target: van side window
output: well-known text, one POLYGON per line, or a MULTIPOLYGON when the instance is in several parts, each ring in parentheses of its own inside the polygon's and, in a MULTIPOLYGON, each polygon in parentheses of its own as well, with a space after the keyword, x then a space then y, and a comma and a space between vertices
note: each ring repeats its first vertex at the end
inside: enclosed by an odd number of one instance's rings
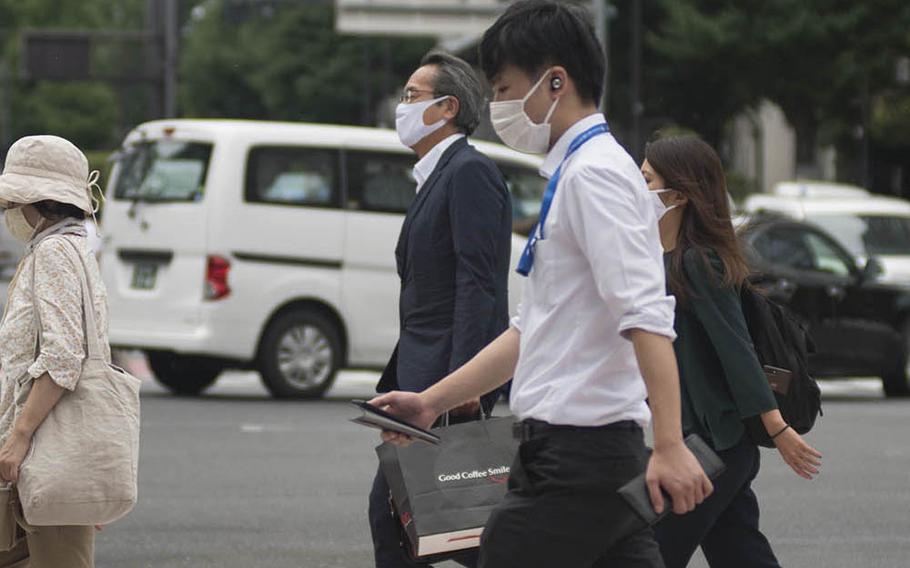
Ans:
POLYGON ((511 194, 513 231, 524 236, 528 236, 536 223, 539 215, 541 204, 547 181, 537 172, 529 168, 523 168, 511 165, 497 164, 505 177, 507 186, 511 194))
POLYGON ((253 147, 249 153, 246 174, 245 198, 247 202, 298 206, 335 207, 339 206, 338 175, 338 153, 334 150, 305 147, 253 147))
POLYGON ((413 156, 408 154, 355 151, 346 151, 346 157, 349 203, 350 208, 357 210, 394 213, 405 213, 415 197, 416 183, 412 171, 417 159, 413 156))

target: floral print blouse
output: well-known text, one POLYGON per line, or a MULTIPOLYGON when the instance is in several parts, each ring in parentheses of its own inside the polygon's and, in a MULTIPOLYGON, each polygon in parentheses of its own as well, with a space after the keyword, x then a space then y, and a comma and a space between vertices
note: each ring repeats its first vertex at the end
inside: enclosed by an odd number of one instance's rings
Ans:
POLYGON ((107 296, 95 258, 87 249, 85 236, 78 234, 57 234, 39 241, 32 252, 22 259, 17 276, 10 284, 5 315, 0 328, 0 444, 4 443, 15 420, 19 379, 27 375, 37 379, 46 373, 55 383, 70 391, 76 387, 86 355, 85 329, 80 271, 87 267, 87 280, 92 293, 100 343, 106 360, 110 362, 110 349, 108 343, 107 296), (37 354, 36 309, 40 319, 43 341, 37 354), (34 298, 31 292, 34 281, 34 298))

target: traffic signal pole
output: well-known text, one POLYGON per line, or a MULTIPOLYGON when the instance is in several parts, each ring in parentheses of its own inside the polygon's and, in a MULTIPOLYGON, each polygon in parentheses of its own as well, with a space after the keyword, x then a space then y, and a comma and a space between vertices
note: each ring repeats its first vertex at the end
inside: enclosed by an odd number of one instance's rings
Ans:
POLYGON ((165 118, 173 118, 177 116, 178 54, 179 35, 178 16, 178 0, 164 0, 163 5, 164 14, 163 23, 163 106, 165 118))
POLYGON ((148 65, 157 70, 158 79, 150 105, 150 115, 154 117, 172 118, 177 116, 177 99, 179 52, 179 28, 178 17, 179 9, 178 0, 146 0, 146 28, 152 39, 147 46, 148 52, 147 57, 148 65))
POLYGON ((604 78, 604 87, 602 97, 600 104, 601 111, 606 115, 609 109, 610 49, 609 20, 615 16, 616 10, 608 0, 591 0, 591 12, 594 22, 596 35, 601 43, 603 49, 605 61, 604 78))
POLYGON ((4 154, 12 143, 11 124, 11 109, 12 101, 10 75, 8 65, 4 57, 0 57, 0 154, 4 154))

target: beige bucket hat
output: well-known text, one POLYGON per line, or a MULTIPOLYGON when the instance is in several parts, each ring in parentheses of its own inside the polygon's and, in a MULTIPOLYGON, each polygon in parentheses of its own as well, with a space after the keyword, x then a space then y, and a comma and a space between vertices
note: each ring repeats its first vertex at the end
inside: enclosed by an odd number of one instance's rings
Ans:
POLYGON ((15 205, 25 205, 47 200, 74 205, 90 215, 97 211, 98 202, 92 193, 94 188, 100 190, 97 185, 99 174, 97 170, 89 173, 88 161, 84 153, 66 139, 51 135, 26 136, 15 142, 8 151, 3 172, 0 176, 0 207, 6 208, 15 205))

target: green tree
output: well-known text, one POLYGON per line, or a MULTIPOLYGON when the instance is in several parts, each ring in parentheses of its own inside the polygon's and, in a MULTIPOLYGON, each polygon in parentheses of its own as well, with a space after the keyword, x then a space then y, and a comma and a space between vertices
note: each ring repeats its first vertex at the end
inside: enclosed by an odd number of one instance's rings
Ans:
POLYGON ((898 150, 905 149, 910 149, 910 94, 904 93, 893 93, 881 97, 873 104, 871 120, 871 134, 874 141, 879 145, 886 148, 898 150))
POLYGON ((68 139, 85 149, 97 149, 110 147, 112 139, 117 136, 117 97, 110 88, 102 84, 90 82, 73 82, 61 83, 39 82, 30 91, 29 96, 18 99, 14 102, 14 115, 20 117, 15 125, 20 132, 55 134, 68 139))
POLYGON ((110 148, 117 144, 120 134, 116 128, 121 107, 115 89, 109 84, 98 81, 67 82, 29 81, 20 79, 20 31, 24 28, 84 28, 140 29, 143 24, 144 0, 125 0, 113 3, 103 0, 81 0, 77 2, 61 2, 57 0, 0 0, 0 56, 11 71, 13 79, 9 89, 12 101, 11 132, 13 139, 30 134, 49 133, 66 137, 82 148, 110 148))
POLYGON ((284 5, 268 15, 257 15, 239 23, 231 23, 224 13, 225 2, 214 0, 205 4, 204 15, 200 15, 188 26, 181 63, 181 107, 183 116, 244 118, 365 124, 373 123, 372 108, 391 90, 399 87, 416 66, 420 58, 434 43, 429 39, 397 38, 391 39, 351 37, 334 32, 333 6, 321 4, 284 5), (388 65, 388 76, 384 77, 384 65, 388 65), (385 64, 383 52, 388 49, 385 64))
POLYGON ((726 2, 727 7, 710 11, 703 5, 711 2, 662 0, 663 12, 655 26, 653 20, 646 39, 649 50, 649 80, 650 106, 684 126, 700 132, 712 144, 719 144, 725 127, 731 118, 759 100, 761 95, 751 84, 747 76, 752 74, 754 63, 744 66, 743 62, 754 58, 754 44, 743 34, 749 30, 748 14, 726 2))
POLYGON ((895 61, 910 48, 910 4, 904 0, 745 0, 660 0, 665 12, 649 36, 649 43, 659 57, 655 70, 656 89, 664 95, 663 105, 684 124, 715 137, 726 121, 744 108, 766 98, 778 104, 797 133, 797 156, 799 163, 813 163, 818 143, 835 143, 845 156, 857 154, 855 131, 865 123, 870 102, 893 87, 895 61))

